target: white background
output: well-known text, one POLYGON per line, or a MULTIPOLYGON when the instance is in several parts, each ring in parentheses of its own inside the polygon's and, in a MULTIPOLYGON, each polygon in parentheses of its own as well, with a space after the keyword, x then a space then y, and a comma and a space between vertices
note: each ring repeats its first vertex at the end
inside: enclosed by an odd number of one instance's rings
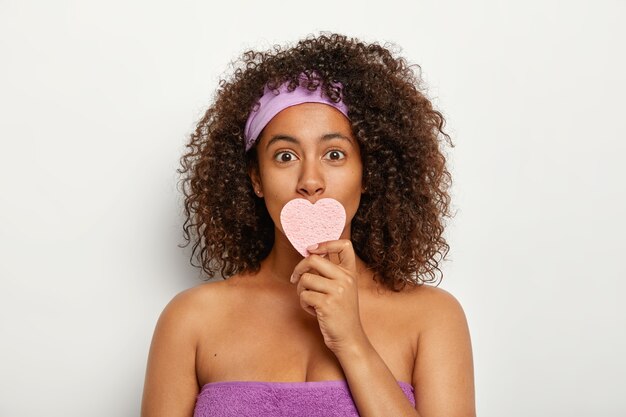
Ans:
POLYGON ((198 270, 189 265, 190 246, 182 250, 182 195, 176 188, 178 162, 189 134, 212 99, 219 78, 244 49, 283 44, 323 30, 340 32, 370 42, 393 42, 409 62, 419 64, 432 101, 444 114, 456 148, 446 148, 453 177, 453 207, 457 213, 446 231, 451 247, 441 286, 459 299, 468 317, 474 350, 477 411, 479 416, 626 416, 626 361, 625 250, 626 176, 624 19, 625 1, 411 2, 386 1, 371 7, 360 2, 198 1, 0 1, 0 416, 138 416, 147 356, 154 325, 163 307, 179 291, 202 283, 198 270))

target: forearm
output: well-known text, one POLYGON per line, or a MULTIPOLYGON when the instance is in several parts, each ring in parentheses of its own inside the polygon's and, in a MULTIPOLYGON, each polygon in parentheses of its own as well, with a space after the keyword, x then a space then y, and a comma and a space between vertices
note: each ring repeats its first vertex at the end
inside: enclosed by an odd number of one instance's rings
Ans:
POLYGON ((393 375, 378 353, 366 337, 364 341, 343 352, 336 354, 345 374, 353 398, 361 417, 379 417, 383 416, 406 417, 419 417, 419 413, 407 398, 393 375))

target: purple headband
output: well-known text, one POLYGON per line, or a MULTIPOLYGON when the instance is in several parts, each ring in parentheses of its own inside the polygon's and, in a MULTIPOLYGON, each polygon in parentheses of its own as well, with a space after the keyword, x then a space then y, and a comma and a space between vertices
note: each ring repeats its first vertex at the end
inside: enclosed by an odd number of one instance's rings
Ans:
MULTIPOLYGON (((341 101, 335 103, 327 97, 322 95, 322 90, 321 86, 314 91, 310 91, 306 88, 307 80, 305 73, 301 73, 298 78, 300 84, 291 92, 288 91, 288 83, 283 83, 279 88, 279 94, 275 93, 265 85, 263 94, 258 103, 258 107, 251 111, 246 123, 244 134, 246 147, 245 148, 246 152, 252 148, 259 135, 263 129, 270 121, 275 116, 281 111, 288 107, 307 102, 321 103, 330 105, 334 107, 348 118, 348 107, 341 101)), ((331 86, 340 88, 340 93, 344 86, 339 82, 331 82, 331 86)))

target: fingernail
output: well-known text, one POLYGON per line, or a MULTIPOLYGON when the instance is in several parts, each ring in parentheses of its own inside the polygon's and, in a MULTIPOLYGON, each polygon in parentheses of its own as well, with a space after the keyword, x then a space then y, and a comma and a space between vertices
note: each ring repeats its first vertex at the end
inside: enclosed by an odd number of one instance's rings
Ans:
POLYGON ((292 274, 290 278, 290 282, 293 283, 294 281, 294 275, 292 274))
POLYGON ((319 245, 316 242, 316 244, 308 246, 307 249, 308 250, 310 251, 313 250, 317 249, 319 245))

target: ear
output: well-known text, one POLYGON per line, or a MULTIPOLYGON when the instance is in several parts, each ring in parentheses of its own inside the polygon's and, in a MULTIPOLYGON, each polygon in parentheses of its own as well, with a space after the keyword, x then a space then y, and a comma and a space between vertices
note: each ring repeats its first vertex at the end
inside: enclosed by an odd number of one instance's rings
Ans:
POLYGON ((259 197, 263 197, 263 190, 262 185, 260 180, 260 176, 258 171, 258 167, 255 165, 253 165, 248 168, 248 175, 250 178, 253 188, 255 195, 259 197))

